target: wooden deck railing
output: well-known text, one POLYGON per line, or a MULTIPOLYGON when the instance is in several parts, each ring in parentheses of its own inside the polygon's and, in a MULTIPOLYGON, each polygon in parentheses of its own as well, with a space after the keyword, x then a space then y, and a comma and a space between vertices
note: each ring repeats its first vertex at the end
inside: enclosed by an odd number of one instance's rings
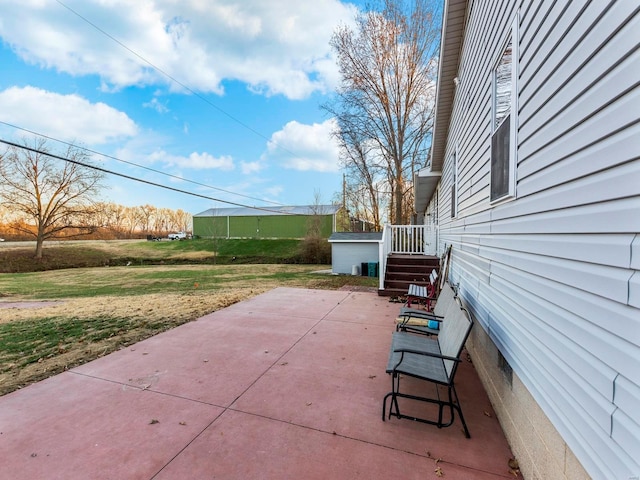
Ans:
POLYGON ((429 225, 385 225, 382 238, 379 249, 379 289, 384 289, 384 277, 386 269, 386 262, 389 254, 396 254, 437 255, 437 247, 436 243, 437 235, 436 227, 429 225))

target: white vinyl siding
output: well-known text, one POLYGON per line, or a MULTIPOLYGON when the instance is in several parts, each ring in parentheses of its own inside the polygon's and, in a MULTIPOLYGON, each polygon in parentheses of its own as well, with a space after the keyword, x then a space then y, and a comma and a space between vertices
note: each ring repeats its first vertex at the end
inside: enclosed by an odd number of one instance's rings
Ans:
POLYGON ((592 478, 627 478, 640 475, 640 230, 640 81, 637 73, 640 62, 640 16, 636 2, 581 2, 504 0, 493 2, 474 2, 465 28, 458 73, 460 84, 456 90, 443 165, 442 192, 449 191, 453 179, 451 157, 457 152, 458 214, 452 219, 444 196, 439 209, 440 251, 453 244, 451 275, 477 319, 592 478), (517 90, 517 198, 507 203, 491 204, 492 72, 508 40, 518 11, 519 66, 517 90))
POLYGON ((379 254, 379 245, 377 241, 373 242, 350 242, 343 241, 339 242, 331 242, 332 258, 332 273, 337 274, 352 274, 354 264, 360 270, 362 262, 377 262, 379 254))
POLYGON ((455 150, 451 157, 452 173, 453 178, 451 184, 451 217, 457 217, 458 207, 458 168, 457 155, 455 150))

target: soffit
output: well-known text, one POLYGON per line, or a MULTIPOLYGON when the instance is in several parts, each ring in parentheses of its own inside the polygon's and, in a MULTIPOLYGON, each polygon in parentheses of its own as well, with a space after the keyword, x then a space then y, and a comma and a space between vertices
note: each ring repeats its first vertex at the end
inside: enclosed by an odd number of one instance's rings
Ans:
POLYGON ((432 171, 441 171, 443 163, 451 116, 455 91, 454 79, 458 73, 458 69, 460 53, 464 31, 467 6, 467 0, 446 0, 444 13, 437 89, 436 96, 435 117, 430 161, 432 171))

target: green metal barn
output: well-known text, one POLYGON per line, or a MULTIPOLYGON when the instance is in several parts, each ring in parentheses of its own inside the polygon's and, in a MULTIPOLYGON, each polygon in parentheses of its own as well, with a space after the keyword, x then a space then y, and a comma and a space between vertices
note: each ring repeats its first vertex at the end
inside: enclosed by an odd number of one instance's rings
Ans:
POLYGON ((226 238, 304 238, 313 226, 318 225, 322 237, 328 238, 336 229, 336 217, 342 206, 332 205, 315 205, 311 206, 290 206, 253 208, 249 207, 212 208, 193 216, 193 235, 205 238, 219 237, 226 238))

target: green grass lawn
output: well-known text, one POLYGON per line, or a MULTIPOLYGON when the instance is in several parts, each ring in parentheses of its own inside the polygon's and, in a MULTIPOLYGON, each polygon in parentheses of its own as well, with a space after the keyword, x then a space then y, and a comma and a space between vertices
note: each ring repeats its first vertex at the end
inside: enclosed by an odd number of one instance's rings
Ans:
POLYGON ((306 265, 246 264, 244 265, 159 265, 119 267, 102 267, 49 270, 51 271, 0 275, 0 295, 7 297, 19 297, 23 299, 51 299, 102 296, 131 296, 155 293, 189 293, 195 290, 206 291, 243 287, 247 285, 288 285, 297 286, 312 285, 316 288, 335 289, 347 284, 373 287, 377 286, 377 278, 341 276, 313 273, 323 268, 327 270, 330 266, 306 265))

